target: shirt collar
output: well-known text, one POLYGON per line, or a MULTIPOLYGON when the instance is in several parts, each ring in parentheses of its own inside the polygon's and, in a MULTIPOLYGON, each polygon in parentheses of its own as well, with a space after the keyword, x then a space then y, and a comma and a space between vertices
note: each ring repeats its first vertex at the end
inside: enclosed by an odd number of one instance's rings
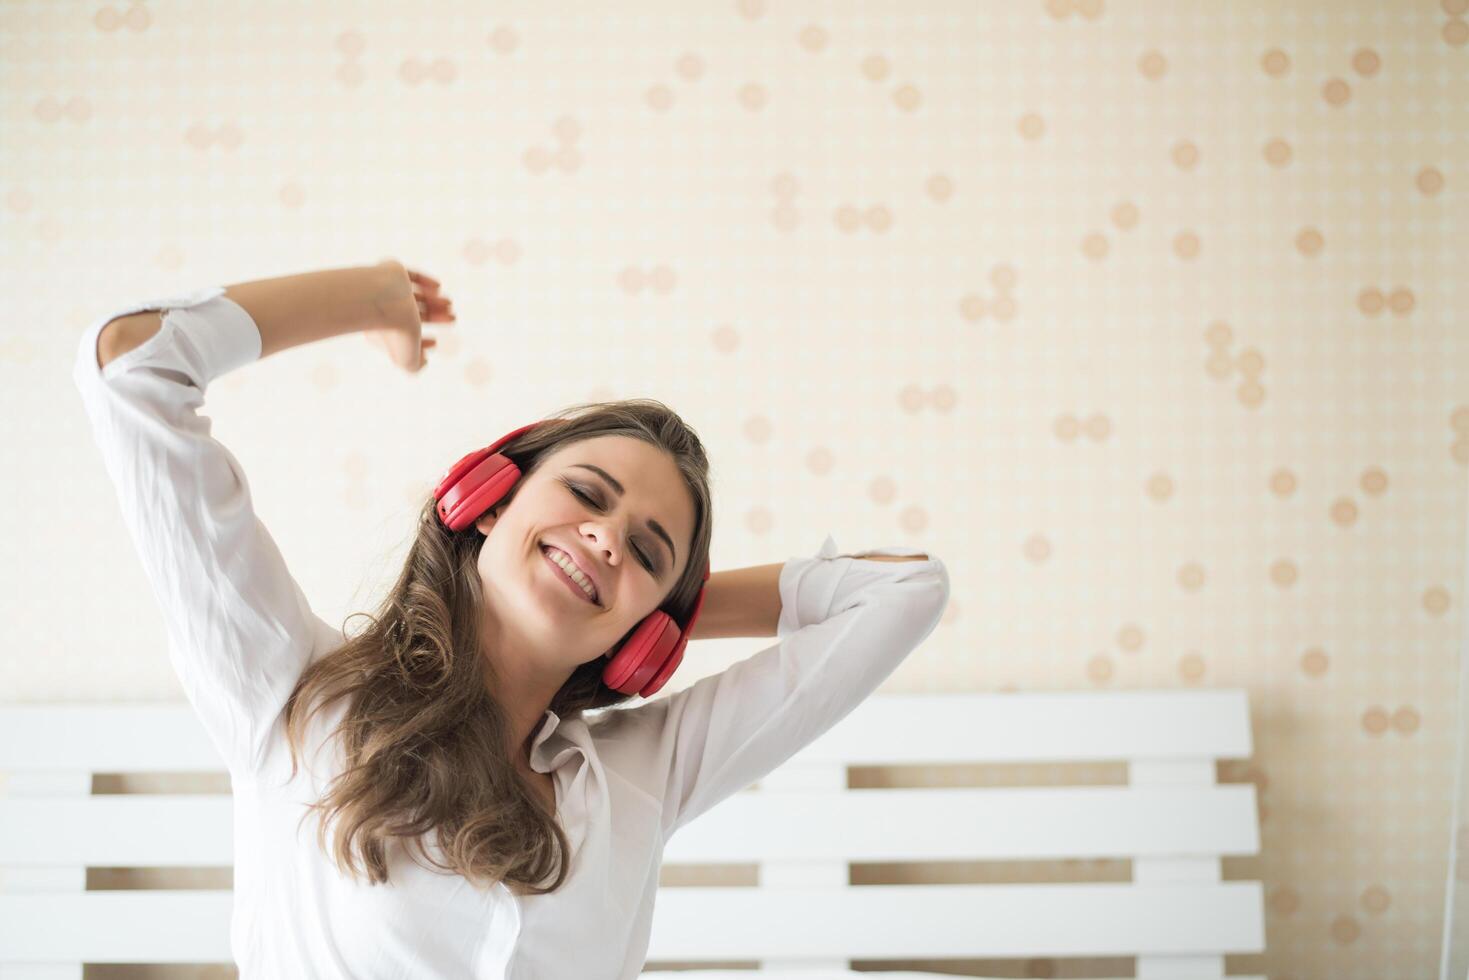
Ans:
POLYGON ((552 748, 548 743, 550 738, 556 731, 560 722, 559 716, 553 711, 547 709, 543 723, 533 741, 530 757, 531 767, 534 771, 544 773, 550 770, 549 756, 552 748))

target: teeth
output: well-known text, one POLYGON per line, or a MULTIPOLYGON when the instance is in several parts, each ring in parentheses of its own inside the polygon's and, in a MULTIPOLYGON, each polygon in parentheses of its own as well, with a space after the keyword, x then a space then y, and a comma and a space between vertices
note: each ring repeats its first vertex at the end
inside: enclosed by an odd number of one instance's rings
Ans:
POLYGON ((547 553, 551 560, 564 570, 572 580, 582 587, 589 597, 595 601, 595 590, 588 579, 580 572, 566 555, 553 547, 547 546, 547 553))

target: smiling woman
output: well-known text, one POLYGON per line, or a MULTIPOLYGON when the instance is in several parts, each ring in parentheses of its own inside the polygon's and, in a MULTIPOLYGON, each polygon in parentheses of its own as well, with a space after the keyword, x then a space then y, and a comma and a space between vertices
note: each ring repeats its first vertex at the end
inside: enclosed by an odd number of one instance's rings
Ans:
POLYGON ((649 400, 596 403, 518 430, 494 447, 514 464, 511 486, 494 481, 495 502, 467 493, 446 521, 438 487, 425 500, 399 577, 356 636, 318 618, 253 509, 249 483, 200 410, 211 381, 262 356, 264 330, 277 348, 351 318, 341 311, 292 325, 288 311, 324 279, 307 275, 135 301, 92 322, 79 340, 73 375, 147 573, 169 616, 169 657, 199 718, 230 771, 242 841, 231 944, 244 972, 376 975, 581 977, 636 974, 646 948, 659 860, 670 834, 810 742, 872 691, 934 626, 949 591, 941 562, 883 565, 895 556, 841 556, 830 537, 815 557, 709 575, 712 528, 708 462, 696 434, 664 404, 649 400), (638 706, 581 717, 630 699, 609 658, 651 617, 651 632, 703 625, 711 612, 698 635, 769 635, 774 616, 780 641, 723 671, 638 706), (105 325, 151 310, 113 333, 121 353, 101 341, 105 325), (316 838, 299 830, 315 811, 316 838), (303 760, 318 778, 297 780, 303 760))
POLYGON ((663 403, 648 399, 580 404, 522 433, 499 449, 522 473, 498 504, 458 532, 440 522, 433 498, 426 500, 402 571, 365 630, 305 669, 285 709, 293 777, 310 717, 340 700, 348 706, 338 728, 347 758, 342 774, 317 804, 322 847, 332 819, 343 829, 330 853, 339 867, 354 875, 359 854, 373 883, 387 881, 387 844, 412 827, 431 828, 447 861, 432 863, 478 881, 503 881, 522 895, 557 891, 569 872, 570 844, 555 812, 554 781, 532 766, 531 744, 548 711, 564 721, 631 699, 601 682, 606 659, 654 609, 686 623, 703 582, 712 533, 708 459, 696 433, 663 403), (546 557, 548 546, 566 554, 596 588, 596 603, 546 557))

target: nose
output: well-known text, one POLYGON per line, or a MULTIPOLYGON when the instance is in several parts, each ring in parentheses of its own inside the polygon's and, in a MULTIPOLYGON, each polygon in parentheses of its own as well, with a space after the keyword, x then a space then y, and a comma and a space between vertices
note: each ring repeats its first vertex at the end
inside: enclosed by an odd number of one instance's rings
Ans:
MULTIPOLYGON (((610 548, 611 553, 616 555, 619 565, 621 557, 625 550, 625 536, 616 534, 609 525, 601 525, 599 531, 594 532, 595 541, 594 550, 601 552, 607 552, 610 548), (614 549, 609 546, 614 540, 618 542, 618 546, 614 549)), ((607 555, 605 560, 611 561, 611 556, 607 555)))

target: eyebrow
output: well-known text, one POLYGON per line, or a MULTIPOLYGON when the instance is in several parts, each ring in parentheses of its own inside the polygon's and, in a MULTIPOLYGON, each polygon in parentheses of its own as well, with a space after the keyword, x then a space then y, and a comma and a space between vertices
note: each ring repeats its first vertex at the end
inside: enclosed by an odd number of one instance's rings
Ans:
MULTIPOLYGON (((582 468, 594 472, 607 482, 620 498, 625 494, 625 489, 621 483, 600 467, 587 463, 573 464, 573 468, 582 468)), ((648 525, 653 532, 661 538, 669 549, 674 565, 677 561, 676 549, 670 536, 663 526, 655 519, 649 517, 648 525)))

